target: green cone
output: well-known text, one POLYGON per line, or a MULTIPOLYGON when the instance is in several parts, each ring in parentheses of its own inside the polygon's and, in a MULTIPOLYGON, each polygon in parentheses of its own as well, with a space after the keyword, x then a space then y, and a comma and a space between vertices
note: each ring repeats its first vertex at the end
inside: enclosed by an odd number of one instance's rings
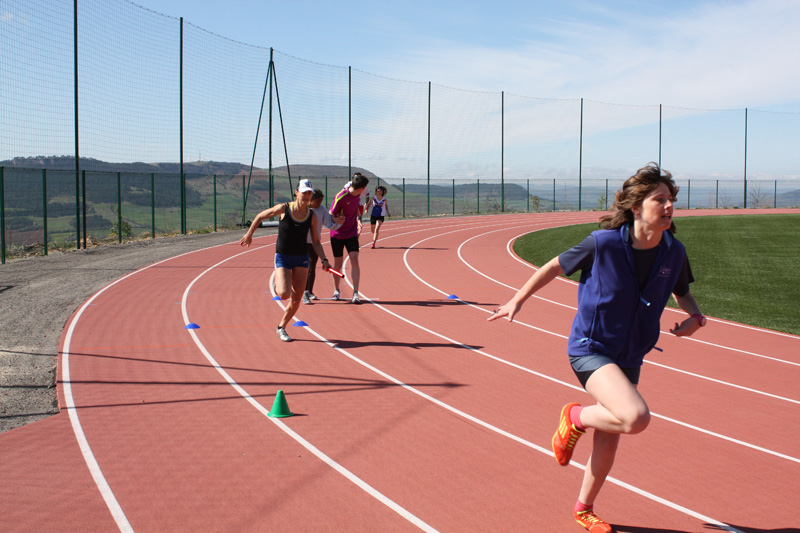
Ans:
POLYGON ((290 410, 284 394, 283 390, 278 390, 277 394, 274 401, 272 408, 268 415, 270 417, 290 417, 294 415, 290 410))

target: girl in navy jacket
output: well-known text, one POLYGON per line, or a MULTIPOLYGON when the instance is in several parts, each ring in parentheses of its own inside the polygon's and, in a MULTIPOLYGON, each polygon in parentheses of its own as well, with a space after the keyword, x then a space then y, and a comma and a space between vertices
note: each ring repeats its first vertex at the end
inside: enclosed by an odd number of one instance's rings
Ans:
POLYGON ((509 302, 496 310, 489 320, 505 317, 512 321, 526 299, 562 273, 569 275, 581 269, 578 297, 578 309, 571 328, 567 350, 573 370, 586 391, 596 400, 598 404, 582 407, 577 403, 566 404, 561 410, 558 428, 552 439, 552 447, 557 461, 563 466, 569 464, 575 444, 588 428, 594 429, 593 447, 574 512, 575 521, 593 532, 613 532, 612 526, 594 515, 593 504, 613 464, 620 435, 639 433, 647 427, 650 417, 648 406, 637 390, 640 370, 645 355, 654 347, 659 336, 661 315, 671 293, 689 317, 669 331, 678 336, 690 335, 707 323, 688 287, 693 279, 684 247, 674 236, 673 211, 678 189, 669 173, 651 163, 629 178, 615 196, 615 212, 601 218, 601 230, 595 231, 580 244, 554 258, 536 272, 509 302))

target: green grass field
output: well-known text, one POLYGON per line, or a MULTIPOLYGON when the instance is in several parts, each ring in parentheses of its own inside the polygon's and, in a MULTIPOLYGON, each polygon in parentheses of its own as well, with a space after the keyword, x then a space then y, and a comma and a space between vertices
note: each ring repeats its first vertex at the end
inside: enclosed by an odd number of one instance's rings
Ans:
MULTIPOLYGON (((800 264, 800 215, 733 215, 723 216, 677 218, 675 223, 678 230, 676 236, 686 247, 695 280, 690 289, 706 315, 785 332, 800 335, 800 285, 795 270, 800 264)), ((568 248, 580 242, 592 231, 598 228, 597 224, 584 224, 535 232, 518 239, 514 246, 515 252, 532 264, 541 265, 568 248)), ((578 281, 580 272, 570 278, 578 281)))

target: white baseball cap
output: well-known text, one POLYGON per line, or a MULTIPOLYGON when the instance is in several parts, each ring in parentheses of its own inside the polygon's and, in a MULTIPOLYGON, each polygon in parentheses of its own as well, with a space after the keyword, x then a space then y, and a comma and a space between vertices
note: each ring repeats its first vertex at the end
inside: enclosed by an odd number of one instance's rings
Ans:
POLYGON ((298 187, 298 191, 302 193, 311 191, 312 193, 314 191, 311 181, 307 179, 302 179, 304 180, 300 180, 298 187))

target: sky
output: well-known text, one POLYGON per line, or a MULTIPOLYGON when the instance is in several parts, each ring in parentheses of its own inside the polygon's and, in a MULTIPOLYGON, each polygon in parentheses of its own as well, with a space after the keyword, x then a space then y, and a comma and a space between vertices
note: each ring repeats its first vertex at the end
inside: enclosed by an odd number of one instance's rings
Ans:
POLYGON ((136 4, 234 40, 275 50, 309 61, 355 69, 400 80, 430 82, 459 89, 507 93, 542 98, 584 99, 608 103, 643 105, 659 104, 696 109, 756 109, 770 111, 800 112, 800 69, 796 68, 800 39, 800 2, 793 0, 675 0, 669 1, 637 0, 481 1, 477 0, 441 1, 397 0, 393 1, 305 0, 136 0, 136 4))
MULTIPOLYGON (((800 140, 800 69, 796 68, 800 37, 800 0, 523 0, 395 0, 391 2, 346 0, 79 0, 80 155, 110 162, 198 160, 233 161, 267 168, 269 151, 257 146, 265 87, 266 58, 274 47, 288 133, 275 121, 273 134, 284 138, 293 164, 358 165, 380 175, 414 177, 430 174, 445 177, 575 175, 589 176, 628 171, 643 162, 657 160, 688 175, 737 179, 744 173, 765 178, 799 176, 797 144, 800 140), (186 53, 180 55, 179 17, 184 19, 186 53), (180 57, 186 70, 180 79, 180 57)), ((0 50, 0 102, 0 159, 76 153, 73 0, 0 0, 0 50)))

